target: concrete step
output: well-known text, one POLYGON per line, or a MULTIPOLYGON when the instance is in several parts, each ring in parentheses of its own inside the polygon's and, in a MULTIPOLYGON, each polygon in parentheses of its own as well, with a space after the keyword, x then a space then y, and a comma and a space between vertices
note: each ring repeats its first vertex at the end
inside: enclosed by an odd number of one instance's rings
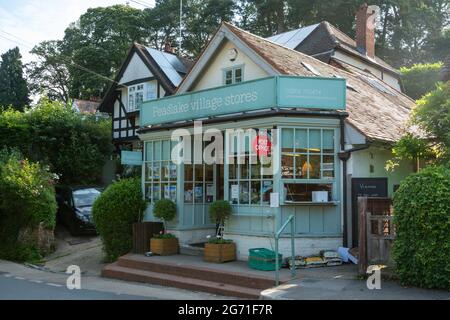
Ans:
POLYGON ((153 272, 166 274, 195 279, 215 282, 219 278, 221 283, 262 290, 275 286, 275 279, 261 276, 250 273, 245 273, 233 272, 222 269, 217 269, 196 265, 170 263, 157 261, 141 255, 128 254, 118 259, 117 265, 123 267, 153 272))
POLYGON ((102 276, 104 277, 128 281, 140 282, 145 283, 173 287, 190 290, 206 292, 219 295, 248 299, 258 299, 260 295, 261 290, 216 282, 191 278, 163 273, 142 270, 120 266, 117 262, 106 266, 102 269, 102 276))

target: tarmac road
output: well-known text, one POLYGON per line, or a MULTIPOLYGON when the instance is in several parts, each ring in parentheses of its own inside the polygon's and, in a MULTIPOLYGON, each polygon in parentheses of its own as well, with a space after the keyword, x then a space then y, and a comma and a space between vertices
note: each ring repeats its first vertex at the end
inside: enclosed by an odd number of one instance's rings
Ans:
POLYGON ((65 286, 59 284, 35 280, 30 280, 20 277, 16 277, 6 273, 2 274, 0 272, 0 300, 82 300, 151 300, 152 298, 140 296, 124 295, 108 292, 103 292, 91 290, 70 290, 65 286))

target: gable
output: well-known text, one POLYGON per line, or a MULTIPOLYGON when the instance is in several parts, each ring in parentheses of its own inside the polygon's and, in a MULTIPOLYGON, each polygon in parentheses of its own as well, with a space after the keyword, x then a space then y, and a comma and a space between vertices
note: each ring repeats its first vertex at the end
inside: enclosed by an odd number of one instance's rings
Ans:
POLYGON ((269 76, 267 72, 234 44, 234 43, 228 40, 225 40, 221 47, 217 50, 211 58, 208 64, 198 76, 199 79, 192 88, 195 91, 217 87, 224 85, 224 70, 235 67, 242 67, 243 73, 243 81, 255 80, 269 76), (231 61, 229 55, 230 50, 237 50, 237 56, 235 61, 231 61))
POLYGON ((129 62, 120 80, 119 79, 119 84, 124 84, 138 79, 142 79, 152 77, 154 76, 136 52, 134 52, 132 57, 129 62))

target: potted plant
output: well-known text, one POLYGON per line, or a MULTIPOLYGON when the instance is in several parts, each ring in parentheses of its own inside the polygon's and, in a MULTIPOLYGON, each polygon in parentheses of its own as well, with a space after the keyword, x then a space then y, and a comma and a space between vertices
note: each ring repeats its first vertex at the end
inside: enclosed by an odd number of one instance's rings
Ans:
POLYGON ((150 249, 152 253, 160 255, 172 255, 178 253, 179 243, 177 238, 173 235, 166 232, 166 223, 174 219, 176 215, 176 206, 174 202, 170 200, 166 199, 161 199, 156 202, 153 209, 153 213, 155 217, 163 220, 164 230, 157 234, 156 233, 150 241, 150 249))
POLYGON ((209 239, 208 243, 205 244, 204 261, 220 263, 236 260, 236 247, 235 243, 231 240, 223 239, 223 231, 225 222, 232 213, 232 209, 230 203, 227 201, 216 201, 210 205, 209 210, 210 215, 211 219, 217 223, 218 229, 217 227, 216 237, 209 239))

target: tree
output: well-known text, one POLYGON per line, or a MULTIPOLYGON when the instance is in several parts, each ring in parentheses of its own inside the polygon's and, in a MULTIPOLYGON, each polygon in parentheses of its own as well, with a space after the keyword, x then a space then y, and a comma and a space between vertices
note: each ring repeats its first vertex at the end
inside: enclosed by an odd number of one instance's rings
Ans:
POLYGON ((431 64, 416 64, 411 67, 403 67, 399 69, 402 74, 402 78, 403 84, 405 88, 405 93, 415 100, 421 98, 425 94, 431 91, 436 88, 436 83, 440 80, 442 67, 442 63, 435 63, 431 64))
POLYGON ((26 105, 30 103, 30 98, 29 100, 27 83, 23 76, 23 65, 21 59, 22 57, 17 46, 16 48, 8 50, 7 52, 1 55, 0 72, 0 106, 11 106, 18 110, 23 110, 26 105))
POLYGON ((67 105, 71 97, 69 87, 69 83, 70 81, 66 58, 61 53, 61 41, 43 41, 32 49, 31 53, 37 56, 37 60, 33 61, 27 65, 27 70, 31 91, 36 94, 44 94, 50 99, 60 101, 67 105))
POLYGON ((93 96, 100 97, 105 93, 133 42, 139 42, 144 44, 148 42, 143 11, 126 5, 116 5, 108 7, 89 8, 77 21, 71 24, 65 31, 65 35, 61 45, 61 53, 69 59, 67 66, 70 73, 70 89, 72 98, 88 99, 93 96))

